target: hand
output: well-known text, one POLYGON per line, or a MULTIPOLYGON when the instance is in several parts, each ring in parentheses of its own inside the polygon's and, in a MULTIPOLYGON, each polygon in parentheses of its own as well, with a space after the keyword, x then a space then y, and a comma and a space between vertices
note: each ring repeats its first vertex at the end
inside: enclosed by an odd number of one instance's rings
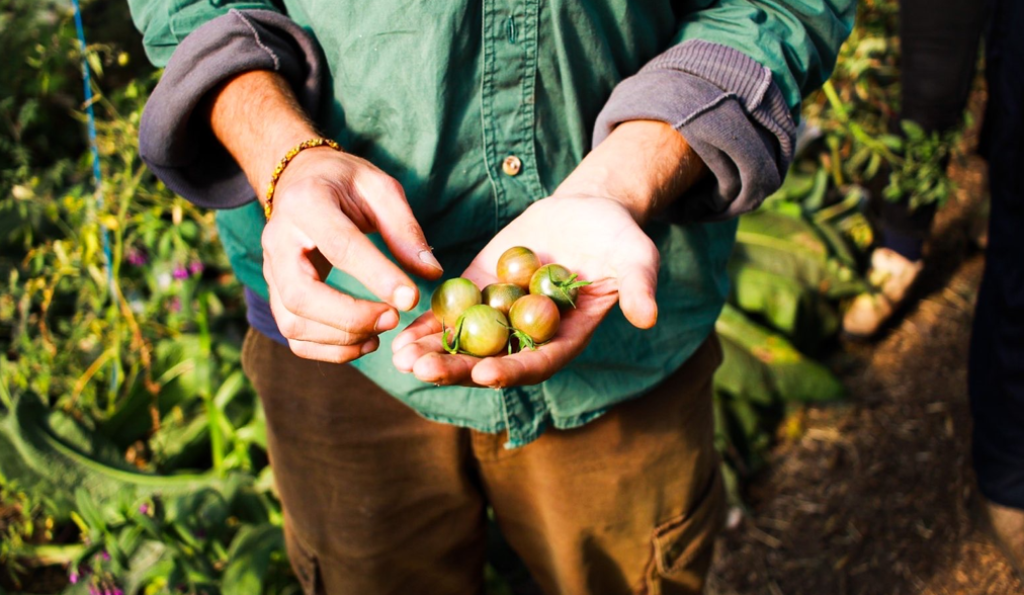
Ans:
POLYGON ((409 206, 399 183, 365 160, 327 148, 304 150, 289 164, 276 187, 273 213, 263 233, 264 274, 268 284, 272 313, 293 352, 302 357, 338 363, 348 362, 378 349, 378 334, 396 327, 399 319, 395 309, 410 310, 419 300, 417 286, 366 237, 367 233, 380 232, 389 249, 406 269, 426 278, 437 278, 442 273, 409 206), (354 277, 385 303, 355 299, 324 284, 332 265, 354 277))
MULTIPOLYGON (((302 151, 291 161, 278 181, 274 197, 273 214, 263 233, 264 267, 273 315, 292 351, 301 357, 339 363, 348 362, 373 351, 379 346, 378 334, 398 326, 397 309, 410 310, 419 301, 417 286, 370 242, 365 233, 380 232, 388 248, 405 269, 428 279, 438 278, 442 271, 409 207, 400 184, 364 159, 328 148, 315 148, 302 151), (357 300, 325 284, 332 265, 353 276, 385 303, 357 300)), ((281 157, 300 142, 318 136, 282 76, 269 71, 250 71, 236 76, 211 93, 203 105, 213 133, 240 165, 260 197, 281 157)))
POLYGON ((430 311, 424 314, 394 339, 394 365, 402 372, 412 372, 421 380, 438 384, 462 384, 491 387, 501 387, 539 383, 550 377, 583 351, 598 325, 617 302, 628 320, 638 328, 650 328, 657 321, 657 306, 654 299, 660 253, 623 204, 610 197, 570 195, 556 195, 535 203, 498 234, 473 261, 462 275, 481 287, 497 281, 494 273, 498 258, 508 248, 520 245, 533 249, 543 262, 562 264, 592 284, 580 289, 575 308, 564 311, 558 333, 551 341, 533 350, 528 349, 512 355, 486 358, 447 354, 442 346, 441 327, 430 311))
POLYGON ((620 124, 607 139, 591 152, 551 196, 534 204, 505 228, 479 254, 463 274, 481 288, 496 281, 494 273, 498 257, 511 246, 526 246, 535 251, 544 263, 559 263, 593 284, 581 288, 575 309, 564 311, 558 333, 548 344, 508 356, 485 358, 447 354, 442 347, 440 326, 429 311, 409 326, 393 341, 394 363, 401 372, 411 372, 424 382, 498 387, 539 383, 550 377, 583 351, 598 325, 617 301, 628 321, 640 329, 650 328, 658 320, 655 294, 660 258, 656 247, 640 226, 660 208, 679 197, 708 170, 680 133, 665 123, 654 121, 633 121, 620 124))

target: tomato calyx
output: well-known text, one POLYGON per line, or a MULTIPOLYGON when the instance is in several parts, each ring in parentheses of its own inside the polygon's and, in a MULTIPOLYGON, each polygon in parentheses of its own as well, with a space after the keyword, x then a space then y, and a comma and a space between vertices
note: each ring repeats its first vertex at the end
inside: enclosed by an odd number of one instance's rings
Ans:
POLYGON ((447 327, 442 323, 442 345, 447 352, 454 355, 460 353, 460 337, 464 320, 460 315, 455 328, 447 327), (449 344, 448 337, 448 330, 454 330, 454 338, 452 344, 449 344))
POLYGON ((510 331, 507 350, 509 355, 513 355, 513 343, 512 339, 514 338, 518 341, 519 351, 528 348, 535 351, 538 345, 543 345, 544 343, 538 344, 534 339, 524 332, 517 329, 510 325, 504 325, 510 331))
POLYGON ((548 271, 548 278, 554 287, 560 291, 573 308, 577 308, 575 302, 572 296, 573 290, 592 284, 588 281, 576 281, 578 274, 572 273, 570 277, 562 281, 557 280, 553 277, 551 268, 548 271))

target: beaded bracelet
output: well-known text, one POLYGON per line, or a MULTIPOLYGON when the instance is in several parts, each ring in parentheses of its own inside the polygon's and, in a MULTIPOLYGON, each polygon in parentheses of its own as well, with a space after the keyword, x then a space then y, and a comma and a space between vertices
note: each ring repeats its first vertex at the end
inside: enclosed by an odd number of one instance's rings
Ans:
POLYGON ((324 146, 329 147, 337 151, 341 151, 340 145, 332 140, 324 138, 315 138, 304 141, 287 152, 275 168, 273 172, 265 194, 264 213, 268 221, 272 212, 272 206, 274 194, 278 180, 290 162, 301 152, 307 149, 324 146))

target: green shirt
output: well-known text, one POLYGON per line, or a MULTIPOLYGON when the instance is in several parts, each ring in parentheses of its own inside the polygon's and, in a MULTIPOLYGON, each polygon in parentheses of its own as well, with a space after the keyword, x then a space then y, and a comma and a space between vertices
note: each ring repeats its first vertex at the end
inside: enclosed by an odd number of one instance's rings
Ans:
MULTIPOLYGON (((286 14, 315 37, 327 59, 331 96, 315 119, 325 133, 398 180, 448 276, 461 271, 494 235, 533 202, 546 197, 589 151, 594 121, 616 85, 670 46, 693 38, 733 47, 770 69, 789 106, 795 110, 802 94, 826 80, 840 43, 849 32, 852 0, 669 1, 487 0, 480 2, 345 2, 337 0, 284 0, 286 14), (512 154, 523 162, 517 176, 504 175, 500 163, 512 154)), ((489 432, 509 431, 509 448, 535 440, 547 425, 568 429, 588 422, 616 403, 646 393, 679 367, 709 335, 728 294, 725 264, 733 245, 736 223, 732 221, 683 224, 655 221, 645 229, 662 253, 657 296, 660 317, 655 328, 643 332, 630 325, 616 308, 598 328, 589 346, 579 357, 543 384, 498 390, 434 386, 397 372, 391 362, 391 333, 383 334, 379 350, 352 363, 372 380, 427 418, 489 432)), ((186 34, 233 8, 277 10, 272 2, 129 0, 152 61, 163 65, 186 34)), ((224 246, 241 281, 265 297, 267 290, 261 267, 262 211, 256 202, 217 214, 224 246)), ((360 283, 336 270, 327 281, 358 298, 375 299, 360 283)), ((435 284, 420 280, 421 304, 401 317, 404 326, 426 310, 435 284)), ((371 238, 387 254, 378 235, 371 238)))

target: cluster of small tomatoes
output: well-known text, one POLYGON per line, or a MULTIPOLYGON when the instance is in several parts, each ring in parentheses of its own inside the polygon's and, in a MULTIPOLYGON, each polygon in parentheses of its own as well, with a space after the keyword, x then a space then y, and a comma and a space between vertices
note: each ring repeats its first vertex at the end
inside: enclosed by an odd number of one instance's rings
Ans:
POLYGON ((434 291, 431 300, 432 313, 442 325, 444 348, 451 353, 462 353, 480 357, 494 356, 506 351, 511 354, 515 349, 533 348, 554 338, 561 323, 560 311, 574 306, 580 288, 590 283, 576 280, 578 276, 559 264, 542 265, 534 252, 524 247, 514 247, 505 251, 499 258, 496 271, 498 282, 488 285, 482 291, 470 280, 462 277, 447 280, 434 291))

